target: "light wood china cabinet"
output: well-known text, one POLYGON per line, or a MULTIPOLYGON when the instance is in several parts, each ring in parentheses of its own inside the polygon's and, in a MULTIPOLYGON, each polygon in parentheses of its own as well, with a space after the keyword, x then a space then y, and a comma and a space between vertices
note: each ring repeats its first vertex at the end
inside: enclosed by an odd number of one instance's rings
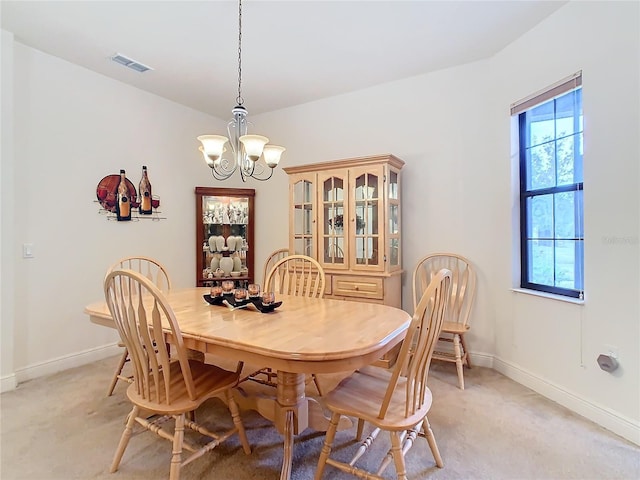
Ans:
POLYGON ((225 279, 231 279, 239 283, 251 283, 255 277, 254 262, 254 205, 255 189, 196 187, 196 286, 206 286, 225 279), (225 263, 231 265, 225 270, 225 263), (229 262, 230 257, 235 261, 229 262))
POLYGON ((290 215, 289 220, 290 242, 289 246, 290 252, 312 256, 323 266, 327 277, 325 298, 333 298, 378 303, 401 308, 401 277, 402 269, 400 208, 400 172, 405 162, 394 156, 386 154, 284 168, 289 177, 290 215))

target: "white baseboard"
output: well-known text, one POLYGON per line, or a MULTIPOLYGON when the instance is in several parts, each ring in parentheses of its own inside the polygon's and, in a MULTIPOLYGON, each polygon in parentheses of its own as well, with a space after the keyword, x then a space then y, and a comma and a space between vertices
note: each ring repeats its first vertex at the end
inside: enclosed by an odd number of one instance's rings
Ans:
POLYGON ((0 393, 13 390, 17 387, 17 383, 16 376, 15 374, 11 374, 6 376, 5 376, 0 379, 0 393))
MULTIPOLYGON (((118 347, 117 343, 113 343, 57 358, 37 364, 32 365, 16 370, 14 377, 17 385, 25 381, 48 375, 94 362, 115 355, 122 352, 121 347, 118 347)), ((2 386, 4 392, 4 378, 2 386)), ((15 389, 16 385, 12 387, 15 389)))
MULTIPOLYGON (((532 374, 516 365, 506 362, 494 356, 492 362, 492 368, 513 380, 527 387, 578 414, 588 419, 618 435, 640 446, 640 422, 630 419, 599 405, 590 402, 559 386, 532 374)), ((474 353, 472 359, 478 358, 474 353)))
POLYGON ((494 369, 494 356, 489 354, 472 352, 469 352, 469 360, 472 366, 484 367, 494 369))

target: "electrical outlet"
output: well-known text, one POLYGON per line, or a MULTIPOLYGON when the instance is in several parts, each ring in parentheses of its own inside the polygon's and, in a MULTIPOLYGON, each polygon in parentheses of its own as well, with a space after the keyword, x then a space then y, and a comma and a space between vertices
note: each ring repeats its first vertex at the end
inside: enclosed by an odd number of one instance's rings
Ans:
POLYGON ((615 359, 619 359, 618 347, 610 345, 605 345, 604 347, 606 354, 615 359))

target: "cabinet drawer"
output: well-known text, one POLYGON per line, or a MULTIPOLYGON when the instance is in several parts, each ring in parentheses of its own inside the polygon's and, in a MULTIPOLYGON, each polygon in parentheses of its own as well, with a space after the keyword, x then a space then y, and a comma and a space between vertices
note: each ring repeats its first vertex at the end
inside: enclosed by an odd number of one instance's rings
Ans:
POLYGON ((334 275, 332 279, 332 294, 336 296, 341 296, 356 297, 368 299, 383 299, 384 295, 383 288, 383 279, 378 277, 368 277, 346 276, 334 275))

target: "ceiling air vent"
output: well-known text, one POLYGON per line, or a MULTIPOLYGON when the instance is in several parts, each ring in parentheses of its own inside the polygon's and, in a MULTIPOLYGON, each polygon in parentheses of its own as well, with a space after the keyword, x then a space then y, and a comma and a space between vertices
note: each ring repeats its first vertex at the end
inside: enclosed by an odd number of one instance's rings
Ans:
POLYGON ((117 53, 110 57, 114 62, 118 63, 131 69, 141 73, 145 72, 149 70, 153 70, 152 68, 125 56, 119 53, 117 53))

